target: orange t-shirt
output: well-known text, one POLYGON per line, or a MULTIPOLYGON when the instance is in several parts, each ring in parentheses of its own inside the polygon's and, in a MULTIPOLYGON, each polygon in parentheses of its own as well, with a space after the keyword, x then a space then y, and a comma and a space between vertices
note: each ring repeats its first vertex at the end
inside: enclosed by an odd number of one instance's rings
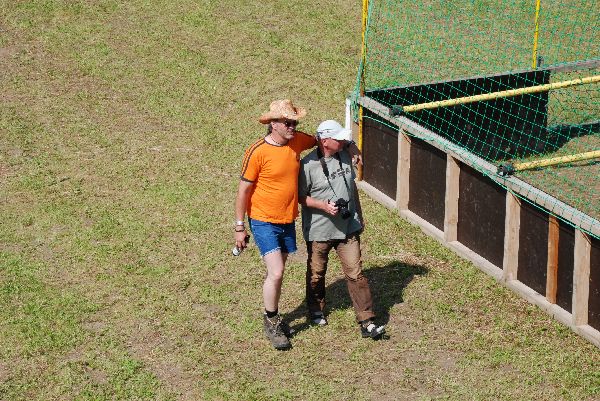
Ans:
POLYGON ((279 224, 290 223, 294 221, 298 215, 298 177, 301 152, 316 145, 316 140, 313 136, 297 131, 295 136, 284 146, 278 146, 267 143, 264 138, 256 142, 246 150, 242 166, 241 179, 247 181, 256 183, 248 200, 247 213, 250 218, 262 221, 279 224))

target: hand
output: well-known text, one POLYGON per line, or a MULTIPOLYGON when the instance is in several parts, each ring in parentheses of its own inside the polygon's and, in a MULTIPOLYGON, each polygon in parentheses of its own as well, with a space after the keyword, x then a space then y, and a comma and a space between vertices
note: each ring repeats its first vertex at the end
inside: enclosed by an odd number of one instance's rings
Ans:
POLYGON ((338 209, 336 205, 335 207, 335 204, 330 202, 328 199, 327 201, 323 201, 323 205, 322 210, 326 212, 328 214, 333 216, 337 214, 338 213, 338 209))
POLYGON ((245 229, 239 232, 234 232, 234 238, 236 247, 240 250, 242 250, 246 248, 248 244, 247 244, 245 239, 247 234, 246 230, 245 229))
POLYGON ((355 143, 351 143, 349 147, 348 146, 348 151, 350 154, 352 158, 352 163, 357 166, 362 166, 363 162, 362 161, 362 154, 355 143))

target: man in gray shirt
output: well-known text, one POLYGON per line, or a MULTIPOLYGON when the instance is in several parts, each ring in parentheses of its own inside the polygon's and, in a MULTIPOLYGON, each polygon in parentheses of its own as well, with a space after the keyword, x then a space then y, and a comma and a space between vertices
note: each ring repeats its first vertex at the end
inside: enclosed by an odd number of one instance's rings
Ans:
POLYGON ((346 150, 352 134, 333 119, 321 123, 317 130, 318 147, 302 159, 299 174, 299 201, 302 206, 302 229, 308 253, 306 280, 306 293, 307 303, 312 322, 319 325, 327 325, 324 313, 325 303, 325 275, 327 270, 328 256, 331 249, 335 249, 340 259, 357 320, 360 325, 362 337, 378 339, 385 331, 384 327, 375 324, 371 293, 368 281, 362 272, 360 244, 360 234, 363 228, 362 214, 355 182, 355 173, 350 155, 346 150))

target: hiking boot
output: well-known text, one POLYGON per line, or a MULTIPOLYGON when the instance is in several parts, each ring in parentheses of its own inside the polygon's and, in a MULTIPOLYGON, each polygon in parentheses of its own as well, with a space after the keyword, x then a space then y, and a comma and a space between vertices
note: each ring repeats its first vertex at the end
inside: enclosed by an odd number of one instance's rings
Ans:
POLYGON ((363 338, 368 338, 377 339, 381 337, 385 332, 385 326, 378 326, 370 320, 367 321, 360 324, 361 329, 361 333, 363 338))
POLYGON ((325 317, 324 316, 323 312, 312 312, 310 318, 312 323, 316 325, 323 326, 327 325, 328 323, 325 317))
POLYGON ((288 349, 292 346, 288 338, 284 332, 281 317, 278 315, 272 318, 268 318, 264 313, 264 330, 265 334, 270 341, 274 348, 278 350, 283 350, 288 349))
POLYGON ((291 328, 287 322, 283 320, 281 320, 280 324, 283 332, 286 337, 291 338, 295 331, 293 328, 291 328))

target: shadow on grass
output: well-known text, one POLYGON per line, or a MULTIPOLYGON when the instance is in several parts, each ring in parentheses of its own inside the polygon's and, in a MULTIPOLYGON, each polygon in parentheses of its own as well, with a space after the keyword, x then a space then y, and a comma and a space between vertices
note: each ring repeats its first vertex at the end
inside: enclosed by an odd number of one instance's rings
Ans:
MULTIPOLYGON (((403 291, 416 275, 425 275, 429 271, 426 267, 393 261, 384 266, 378 267, 373 267, 363 271, 364 275, 368 278, 373 298, 376 321, 380 324, 387 324, 389 320, 389 311, 395 305, 403 302, 403 291)), ((344 277, 340 278, 326 287, 326 299, 325 316, 329 315, 333 310, 344 310, 353 308, 344 277)), ((285 314, 285 320, 289 322, 296 334, 307 329, 310 325, 308 318, 308 310, 304 301, 289 313, 285 314), (302 323, 295 322, 302 319, 302 323)))

